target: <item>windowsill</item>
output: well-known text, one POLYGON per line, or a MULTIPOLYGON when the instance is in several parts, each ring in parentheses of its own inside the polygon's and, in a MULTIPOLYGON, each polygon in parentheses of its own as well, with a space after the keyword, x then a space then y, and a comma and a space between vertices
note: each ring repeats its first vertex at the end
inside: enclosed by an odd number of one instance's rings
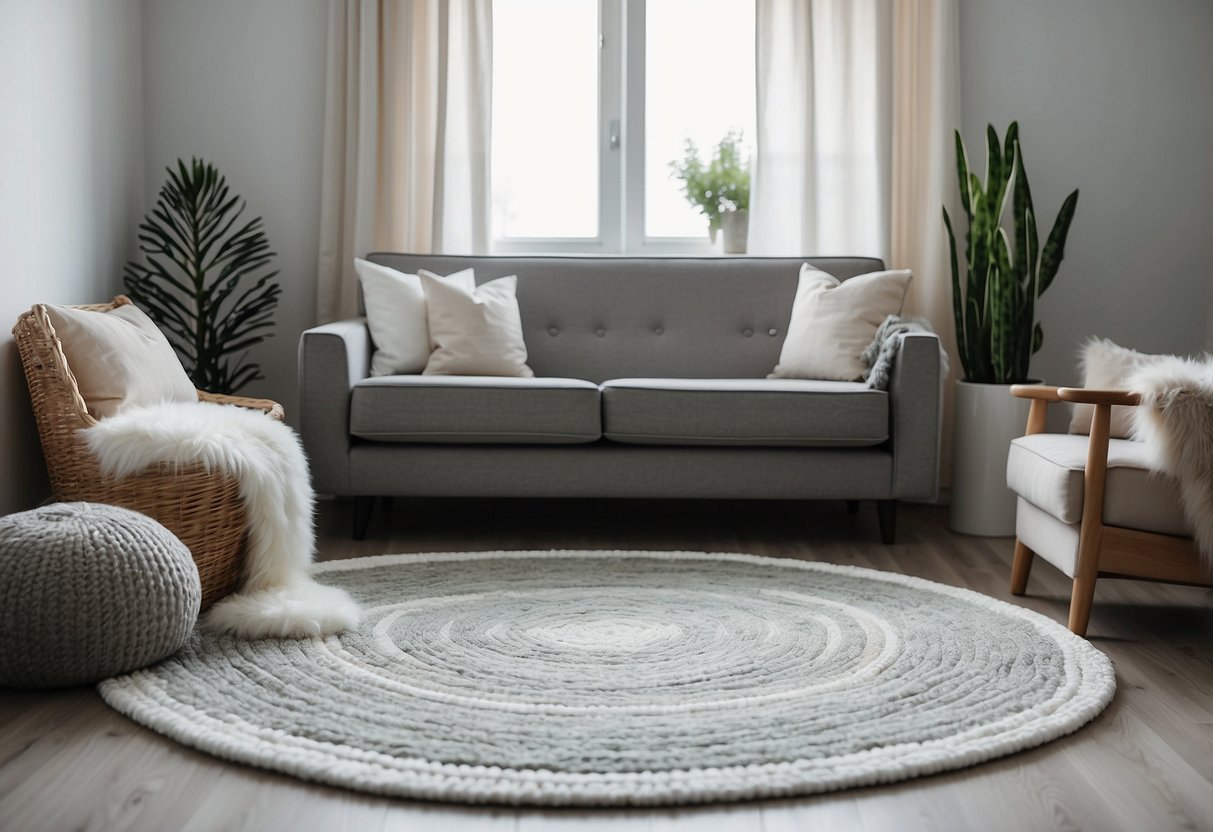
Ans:
POLYGON ((645 240, 640 246, 620 250, 607 245, 604 241, 589 239, 498 239, 491 242, 490 251, 495 255, 528 256, 573 256, 628 257, 672 257, 721 258, 745 256, 744 254, 727 254, 723 251, 720 236, 714 245, 705 238, 659 238, 645 240))
POLYGON ((506 251, 494 250, 490 252, 490 256, 531 257, 594 257, 607 259, 612 258, 670 258, 719 259, 740 258, 753 256, 746 253, 727 253, 708 251, 687 251, 683 252, 659 251, 606 252, 600 251, 546 249, 538 250, 511 249, 506 251))

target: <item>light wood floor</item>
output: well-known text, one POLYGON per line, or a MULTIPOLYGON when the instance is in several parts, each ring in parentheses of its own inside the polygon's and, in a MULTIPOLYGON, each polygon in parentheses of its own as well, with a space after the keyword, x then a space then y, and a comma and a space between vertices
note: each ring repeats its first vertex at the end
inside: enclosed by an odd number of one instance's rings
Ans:
MULTIPOLYGON (((795 830, 1138 830, 1213 829, 1213 592, 1132 582, 1101 582, 1089 633, 1115 663, 1119 686, 1115 701, 1093 724, 1046 746, 959 772, 824 796, 689 809, 613 811, 545 811, 463 807, 376 798, 223 762, 164 739, 109 710, 91 688, 44 693, 0 691, 0 828, 7 830, 406 830, 663 830, 791 832, 795 830)), ((742 552, 856 564, 916 575, 1005 598, 1012 542, 957 536, 946 531, 946 511, 928 506, 901 507, 898 545, 880 545, 873 505, 849 517, 840 502, 815 504, 552 501, 397 501, 389 518, 377 512, 367 541, 349 541, 350 506, 340 502, 323 504, 319 520, 322 556, 326 559, 392 552, 554 548, 675 549, 742 552)), ((1063 621, 1069 589, 1061 574, 1038 561, 1024 605, 1063 621)))

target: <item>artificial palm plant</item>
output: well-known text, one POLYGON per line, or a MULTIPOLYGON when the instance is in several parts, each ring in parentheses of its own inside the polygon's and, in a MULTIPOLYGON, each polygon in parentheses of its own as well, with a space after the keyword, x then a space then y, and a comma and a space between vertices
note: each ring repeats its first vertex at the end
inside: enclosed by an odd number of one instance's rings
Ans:
POLYGON ((1035 318, 1035 302, 1052 284, 1064 256, 1064 247, 1078 199, 1078 189, 1065 198, 1042 250, 1040 246, 1035 211, 1023 159, 1017 123, 1011 123, 1002 144, 993 126, 987 127, 987 167, 985 184, 970 168, 967 151, 958 130, 955 135, 957 166, 962 205, 969 221, 965 249, 966 274, 962 285, 955 235, 946 207, 942 213, 949 236, 954 313, 959 351, 967 382, 1006 384, 1028 381, 1030 357, 1041 348, 1044 333, 1035 318), (1010 200, 1014 243, 1002 226, 1010 200))
POLYGON ((155 206, 139 226, 139 245, 147 263, 128 262, 123 274, 127 294, 156 321, 171 342, 196 387, 215 393, 232 393, 262 377, 259 364, 247 360, 247 350, 269 337, 282 288, 274 280, 278 270, 265 270, 273 257, 260 217, 242 221, 246 203, 231 193, 225 179, 214 166, 196 158, 188 166, 180 159, 175 170, 167 167, 168 177, 155 206))

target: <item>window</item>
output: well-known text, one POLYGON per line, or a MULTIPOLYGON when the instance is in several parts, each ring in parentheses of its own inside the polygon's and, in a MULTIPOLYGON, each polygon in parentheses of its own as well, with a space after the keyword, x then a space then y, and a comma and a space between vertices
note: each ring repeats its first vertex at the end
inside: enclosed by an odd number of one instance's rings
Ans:
POLYGON ((494 0, 492 195, 493 250, 500 252, 711 253, 706 219, 683 198, 681 183, 671 176, 670 162, 682 158, 688 138, 706 161, 716 144, 731 130, 740 130, 749 148, 753 147, 755 104, 753 0, 494 0))
POLYGON ((492 237, 514 240, 540 238, 593 238, 599 234, 598 20, 597 3, 583 0, 497 0, 494 5, 492 192, 492 237))

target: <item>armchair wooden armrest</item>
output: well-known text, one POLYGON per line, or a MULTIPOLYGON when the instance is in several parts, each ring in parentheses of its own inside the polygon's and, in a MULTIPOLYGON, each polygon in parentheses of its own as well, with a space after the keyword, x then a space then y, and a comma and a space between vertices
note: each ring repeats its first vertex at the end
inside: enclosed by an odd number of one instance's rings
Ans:
POLYGON ((199 401, 235 406, 260 411, 264 413, 277 421, 283 421, 285 416, 284 408, 278 403, 271 400, 212 393, 201 390, 197 390, 199 401))
POLYGON ((1058 398, 1063 401, 1096 405, 1110 405, 1135 406, 1140 404, 1141 398, 1139 394, 1124 390, 1062 387, 1057 389, 1058 398))
POLYGON ((1055 386, 1030 384, 1016 384, 1009 387, 1012 396, 1048 402, 1055 402, 1060 400, 1058 394, 1059 388, 1055 386))
POLYGON ((1026 398, 1031 400, 1029 414, 1024 435, 1031 435, 1045 432, 1048 403, 1060 401, 1058 387, 1046 385, 1026 384, 1017 384, 1010 387, 1011 395, 1020 398, 1026 398))
POLYGON ((1010 387, 1011 396, 1030 399, 1031 405, 1025 435, 1031 435, 1043 432, 1046 424, 1047 405, 1052 402, 1063 401, 1073 403, 1081 403, 1109 407, 1113 405, 1136 406, 1141 402, 1139 394, 1124 390, 1063 387, 1040 385, 1017 384, 1010 387))

